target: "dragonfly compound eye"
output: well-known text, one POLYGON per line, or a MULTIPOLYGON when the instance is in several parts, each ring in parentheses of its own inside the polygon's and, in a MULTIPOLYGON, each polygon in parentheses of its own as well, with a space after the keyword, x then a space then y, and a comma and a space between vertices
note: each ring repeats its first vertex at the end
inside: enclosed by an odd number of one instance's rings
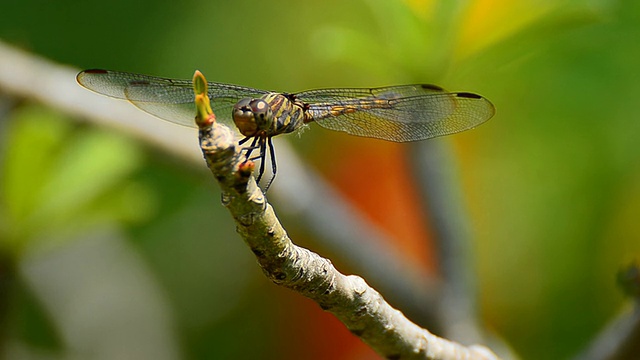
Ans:
POLYGON ((254 100, 250 98, 244 98, 235 104, 233 108, 232 117, 234 122, 236 126, 239 130, 242 135, 251 137, 256 135, 258 128, 250 103, 254 100))
POLYGON ((257 99, 245 98, 236 103, 233 109, 233 120, 242 135, 251 137, 256 136, 259 130, 265 130, 268 128, 271 121, 271 109, 268 103, 262 99, 257 99))
POLYGON ((263 123, 268 122, 271 115, 271 108, 265 100, 261 99, 253 99, 249 104, 249 106, 254 115, 256 122, 258 122, 260 128, 263 128, 263 123))

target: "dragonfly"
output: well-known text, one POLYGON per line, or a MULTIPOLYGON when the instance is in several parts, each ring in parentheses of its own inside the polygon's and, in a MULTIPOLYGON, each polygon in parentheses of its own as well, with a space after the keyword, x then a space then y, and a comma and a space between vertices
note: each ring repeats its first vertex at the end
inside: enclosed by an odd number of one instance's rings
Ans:
MULTIPOLYGON (((264 173, 268 150, 272 175, 265 188, 265 193, 273 181, 277 172, 274 147, 271 139, 277 135, 291 133, 313 122, 324 128, 363 137, 373 138, 396 142, 412 142, 460 132, 473 128, 490 119, 495 113, 495 106, 481 95, 468 92, 449 92, 436 85, 422 84, 391 86, 372 88, 329 88, 290 93, 270 91, 223 83, 208 82, 208 96, 217 120, 236 127, 244 137, 239 142, 240 146, 251 140, 250 145, 245 147, 247 160, 261 160, 256 182, 259 184, 264 173), (253 150, 259 150, 259 155, 251 157, 253 150)), ((195 98, 192 81, 172 79, 124 72, 96 69, 81 71, 76 78, 78 83, 88 89, 103 95, 128 101, 145 112, 173 123, 195 128, 195 98)))

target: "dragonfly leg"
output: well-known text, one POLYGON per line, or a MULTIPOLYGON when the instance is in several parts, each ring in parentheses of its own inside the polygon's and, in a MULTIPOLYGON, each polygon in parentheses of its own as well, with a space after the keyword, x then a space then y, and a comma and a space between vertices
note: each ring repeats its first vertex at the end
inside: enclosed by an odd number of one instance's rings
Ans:
MULTIPOLYGON (((251 159, 250 156, 253 151, 254 150, 258 148, 260 146, 256 146, 256 142, 257 143, 259 139, 258 137, 254 137, 252 142, 251 145, 242 149, 244 151, 246 151, 245 160, 246 161, 250 160, 255 160, 255 158, 251 159)), ((241 140, 240 144, 244 143, 245 142, 250 138, 248 137, 244 138, 246 139, 241 140)))
POLYGON ((256 178, 256 183, 260 184, 259 183, 263 175, 265 170, 266 154, 266 139, 261 137, 259 141, 260 155, 257 157, 261 160, 260 165, 259 173, 257 179, 256 178))
POLYGON ((270 186, 274 180, 276 176, 277 170, 277 166, 275 154, 275 150, 272 141, 272 137, 268 137, 267 139, 267 143, 269 150, 270 159, 272 167, 272 175, 267 184, 264 190, 265 194, 267 192, 270 186))
POLYGON ((253 138, 248 136, 239 141, 239 145, 242 145, 250 139, 253 138))

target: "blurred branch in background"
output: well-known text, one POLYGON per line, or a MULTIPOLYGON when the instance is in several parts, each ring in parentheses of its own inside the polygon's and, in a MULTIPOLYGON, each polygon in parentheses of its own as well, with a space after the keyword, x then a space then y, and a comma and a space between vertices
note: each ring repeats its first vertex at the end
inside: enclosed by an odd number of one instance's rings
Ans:
POLYGON ((640 353, 640 267, 636 261, 624 269, 620 270, 618 274, 618 282, 624 293, 630 297, 632 301, 629 307, 626 308, 608 324, 583 352, 574 358, 577 360, 620 360, 633 359, 637 358, 640 353))
POLYGON ((421 201, 427 207, 428 221, 432 224, 436 240, 438 265, 443 278, 442 311, 446 313, 445 317, 450 324, 447 336, 473 342, 482 339, 477 310, 476 287, 472 271, 474 267, 468 224, 459 190, 460 186, 451 186, 459 183, 452 164, 456 163, 451 154, 451 150, 442 141, 433 141, 415 144, 409 151, 416 181, 419 186, 421 201))
POLYGON ((168 152, 193 161, 199 160, 197 145, 190 141, 196 133, 193 129, 184 128, 165 123, 137 111, 125 102, 119 102, 97 96, 88 92, 74 81, 77 70, 70 67, 57 64, 4 43, 0 41, 0 88, 8 95, 25 99, 37 101, 41 103, 104 126, 118 129, 158 146, 168 152))
POLYGON ((629 360, 636 359, 640 353, 640 303, 636 299, 631 306, 623 311, 610 322, 582 353, 574 357, 574 360, 629 360))
POLYGON ((420 196, 419 204, 424 204, 428 218, 424 221, 431 224, 435 236, 439 272, 443 279, 441 287, 441 310, 447 325, 445 329, 447 338, 458 339, 464 343, 484 343, 505 358, 518 358, 507 345, 494 334, 489 333, 481 322, 478 307, 477 280, 474 272, 476 268, 473 245, 473 241, 456 166, 457 162, 454 157, 450 143, 437 139, 413 144, 407 151, 420 196))

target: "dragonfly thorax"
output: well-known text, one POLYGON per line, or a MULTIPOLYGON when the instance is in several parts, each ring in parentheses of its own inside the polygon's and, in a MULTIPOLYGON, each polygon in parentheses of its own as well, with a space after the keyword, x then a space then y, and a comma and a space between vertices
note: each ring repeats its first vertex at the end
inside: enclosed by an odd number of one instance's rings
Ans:
POLYGON ((259 97, 259 99, 245 98, 236 103, 234 106, 232 115, 234 123, 242 135, 249 137, 257 136, 268 131, 268 129, 272 127, 273 117, 271 108, 267 102, 259 97))

